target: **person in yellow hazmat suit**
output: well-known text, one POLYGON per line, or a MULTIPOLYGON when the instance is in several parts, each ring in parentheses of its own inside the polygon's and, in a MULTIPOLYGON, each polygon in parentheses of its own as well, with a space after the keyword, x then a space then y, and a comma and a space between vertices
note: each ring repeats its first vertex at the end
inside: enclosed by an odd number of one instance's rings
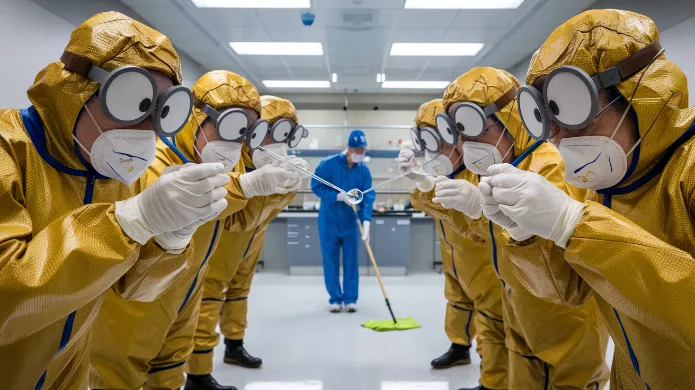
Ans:
MULTIPOLYGON (((487 231, 486 241, 491 248, 493 266, 504 285, 503 300, 507 347, 510 351, 509 370, 509 389, 547 388, 552 389, 592 389, 604 387, 608 379, 608 369, 605 363, 605 355, 608 339, 607 333, 599 318, 596 302, 592 299, 580 307, 572 308, 544 301, 531 294, 515 277, 511 269, 507 252, 508 235, 501 228, 481 218, 483 197, 477 187, 479 175, 484 175, 490 165, 505 161, 517 165, 520 169, 540 172, 555 185, 569 191, 568 187, 562 176, 564 168, 557 150, 551 145, 541 142, 535 142, 527 136, 520 121, 515 98, 520 82, 507 72, 493 68, 474 68, 457 78, 445 91, 443 101, 446 113, 437 117, 437 130, 445 142, 462 140, 463 165, 474 174, 466 180, 443 180, 435 184, 433 202, 466 215, 462 222, 453 221, 457 230, 487 231)), ((520 240, 527 239, 511 227, 508 233, 520 240)), ((577 197, 583 196, 583 191, 578 191, 577 197)))
MULTIPOLYGON (((482 359, 480 370, 480 383, 487 389, 508 389, 507 376, 508 351, 506 347, 502 303, 502 284, 494 273, 489 249, 485 241, 484 232, 465 231, 466 236, 460 234, 447 221, 454 219, 464 220, 466 216, 455 210, 449 210, 432 201, 435 180, 427 176, 412 173, 407 176, 416 182, 416 189, 411 192, 411 202, 414 208, 424 211, 433 218, 439 234, 445 280, 445 296, 448 301, 446 308, 445 330, 452 343, 450 350, 430 364, 435 368, 446 368, 459 364, 470 364, 469 348, 476 336, 478 352, 482 359)), ((464 180, 473 174, 461 163, 460 143, 454 146, 443 144, 436 160, 423 166, 425 172, 464 180)), ((428 133, 436 132, 436 116, 444 112, 442 98, 423 103, 416 114, 414 131, 416 143, 421 143, 418 139, 429 138, 428 133)), ((405 144, 398 157, 399 169, 403 172, 416 166, 412 145, 405 144)), ((426 160, 432 160, 433 154, 425 149, 426 160)))
MULTIPOLYGON (((214 290, 211 283, 206 284, 210 289, 206 289, 206 302, 220 302, 211 299, 213 293, 218 294, 213 298, 224 299, 219 312, 219 323, 225 344, 224 362, 248 368, 259 368, 262 364, 262 360, 251 355, 246 351, 243 341, 247 324, 248 299, 254 274, 261 254, 267 225, 294 200, 296 192, 291 192, 285 195, 274 195, 257 199, 249 210, 252 214, 245 211, 234 216, 229 226, 222 231, 223 240, 222 249, 211 258, 211 266, 215 270, 210 272, 208 278, 216 282, 221 281, 225 291, 214 290), (252 223, 239 223, 239 219, 253 217, 252 223), (258 211, 254 206, 258 202, 258 211)), ((295 148, 302 139, 308 136, 308 131, 300 124, 295 107, 289 100, 269 95, 261 96, 262 118, 270 124, 270 130, 264 144, 264 148, 278 155, 291 159, 291 163, 308 170, 308 163, 302 159, 287 155, 287 148, 295 148)), ((274 156, 259 150, 253 150, 250 155, 244 152, 244 165, 248 171, 279 163, 274 156)), ((289 170, 294 168, 290 165, 285 165, 289 170)), ((210 306, 219 307, 219 303, 210 306)))
MULTIPOLYGON (((90 385, 91 389, 177 389, 184 385, 184 364, 192 351, 194 334, 199 312, 204 280, 209 259, 221 240, 226 217, 248 206, 249 198, 249 176, 268 182, 278 181, 271 191, 266 189, 255 190, 254 195, 285 193, 298 187, 300 182, 298 174, 279 167, 248 173, 235 168, 241 157, 243 145, 254 142, 242 137, 230 137, 226 134, 251 135, 256 128, 260 138, 265 137, 268 125, 260 119, 260 97, 255 87, 247 79, 228 71, 213 71, 205 74, 194 84, 192 92, 197 105, 183 130, 172 140, 161 138, 157 145, 157 158, 148 171, 151 183, 172 170, 183 169, 181 164, 200 163, 222 160, 232 180, 227 187, 228 207, 214 219, 197 228, 193 237, 195 249, 191 268, 181 280, 156 301, 144 303, 127 301, 112 293, 108 294, 94 326, 94 343, 92 347, 90 385)), ((189 378, 189 382, 195 382, 203 389, 235 389, 217 384, 211 376, 189 378)))
POLYGON ((141 177, 154 159, 156 135, 175 135, 184 126, 191 109, 191 91, 181 85, 180 59, 166 36, 122 14, 111 12, 94 15, 74 30, 61 58, 41 70, 27 93, 33 106, 23 110, 0 110, 0 297, 0 382, 5 389, 78 389, 87 387, 91 326, 108 289, 125 300, 153 301, 190 268, 189 230, 207 221, 226 207, 222 186, 230 180, 219 163, 190 167, 161 177, 148 187, 141 177))
MULTIPOLYGON (((251 368, 261 367, 262 360, 248 354, 243 345, 243 339, 247 325, 246 317, 251 283, 262 249, 265 231, 268 223, 290 204, 295 196, 295 191, 289 193, 252 198, 244 209, 231 216, 225 223, 219 248, 209 261, 209 269, 204 282, 204 289, 193 354, 188 360, 186 369, 188 374, 200 375, 211 374, 213 366, 213 350, 220 340, 216 328, 219 322, 226 346, 224 362, 251 368)), ((262 119, 269 121, 270 128, 263 147, 273 153, 287 158, 287 147, 294 148, 308 133, 299 123, 294 105, 288 100, 272 96, 261 96, 262 119)), ((246 170, 254 172, 278 164, 290 170, 297 171, 294 167, 261 150, 249 150, 245 148, 242 157, 242 163, 246 170)), ((305 170, 310 167, 305 160, 290 155, 289 162, 305 170)), ((203 388, 187 385, 185 390, 197 390, 203 388)))
POLYGON ((695 322, 695 225, 695 174, 694 133, 695 108, 689 108, 686 77, 680 69, 664 55, 656 25, 647 16, 620 10, 590 10, 575 16, 555 30, 532 58, 525 88, 520 91, 520 113, 530 137, 551 140, 558 148, 565 165, 565 178, 575 186, 593 190, 587 200, 574 200, 548 183, 547 178, 502 164, 489 168, 490 180, 480 190, 502 215, 532 237, 527 242, 516 243, 511 258, 520 279, 536 296, 576 307, 594 296, 615 344, 611 381, 612 389, 687 389, 695 384, 695 322), (543 245, 547 239, 556 245, 543 245))

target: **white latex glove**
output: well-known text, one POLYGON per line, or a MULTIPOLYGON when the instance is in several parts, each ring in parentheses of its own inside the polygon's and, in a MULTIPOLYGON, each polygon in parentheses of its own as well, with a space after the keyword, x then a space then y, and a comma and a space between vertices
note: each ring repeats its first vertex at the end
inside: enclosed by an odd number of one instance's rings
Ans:
POLYGON ((300 172, 296 167, 297 166, 305 170, 308 170, 310 166, 308 162, 301 158, 294 156, 288 156, 287 159, 289 162, 281 160, 274 160, 273 165, 287 170, 291 172, 300 172))
POLYGON ((273 165, 280 168, 284 169, 288 171, 297 173, 297 178, 296 184, 290 187, 288 192, 295 192, 299 190, 301 186, 304 175, 306 175, 296 168, 299 167, 305 170, 308 170, 310 166, 308 162, 301 158, 294 156, 288 156, 287 158, 291 164, 285 161, 279 160, 274 160, 273 165))
POLYGON ((196 165, 195 163, 185 163, 187 164, 179 165, 175 165, 169 166, 164 169, 162 173, 162 175, 175 172, 185 167, 196 165))
POLYGON ((366 242, 369 242, 370 238, 370 232, 371 222, 369 221, 363 221, 362 224, 363 228, 363 232, 364 232, 362 236, 362 240, 366 242))
POLYGON ((573 234, 575 226, 582 217, 584 204, 575 200, 541 176, 533 172, 523 171, 508 164, 496 164, 487 169, 490 176, 488 183, 492 189, 492 195, 499 203, 500 210, 529 234, 534 234, 553 241, 559 246, 565 248, 569 239, 573 234))
POLYGON ((338 192, 337 196, 336 197, 336 201, 339 202, 341 201, 346 203, 346 204, 350 206, 352 205, 348 202, 346 193, 342 192, 338 192))
MULTIPOLYGON (((396 159, 399 168, 399 172, 403 173, 420 165, 416 162, 414 152, 412 149, 412 142, 407 141, 402 143, 400 152, 396 159)), ((417 188, 422 192, 429 192, 434 188, 434 184, 432 178, 411 172, 406 177, 416 182, 417 188)))
POLYGON ((488 183, 489 177, 482 177, 478 187, 481 195, 482 203, 482 210, 487 219, 504 228, 513 240, 523 241, 533 236, 533 234, 528 234, 515 222, 501 211, 499 207, 499 203, 492 195, 492 188, 488 183))
POLYGON ((285 169, 271 165, 265 165, 259 169, 243 174, 239 176, 240 185, 244 194, 248 199, 257 196, 266 196, 276 194, 285 194, 291 191, 300 182, 300 178, 298 172, 291 172, 285 169))
POLYGON ((116 217, 124 232, 135 241, 143 245, 153 236, 163 233, 176 231, 204 219, 210 218, 222 212, 227 206, 226 195, 228 190, 220 187, 230 182, 230 177, 224 173, 224 165, 219 163, 207 163, 205 164, 193 164, 162 175, 141 193, 131 198, 116 203, 116 217))
MULTIPOLYGON (((217 214, 208 219, 202 219, 173 232, 165 232, 155 236, 155 241, 164 249, 171 253, 180 253, 186 248, 197 228, 218 215, 217 214)), ((195 165, 195 163, 187 163, 182 165, 174 165, 166 167, 163 171, 162 175, 175 172, 185 167, 195 165)))
POLYGON ((454 180, 446 178, 448 180, 443 180, 436 183, 434 192, 435 196, 431 201, 441 204, 444 208, 458 210, 467 216, 473 219, 479 219, 482 215, 482 196, 476 186, 465 180, 454 180))

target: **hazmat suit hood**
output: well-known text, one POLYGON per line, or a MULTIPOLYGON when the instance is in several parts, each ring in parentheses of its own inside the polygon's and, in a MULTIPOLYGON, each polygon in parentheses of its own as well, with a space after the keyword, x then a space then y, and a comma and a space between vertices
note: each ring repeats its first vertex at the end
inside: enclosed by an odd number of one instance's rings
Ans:
MULTIPOLYGON (((108 71, 124 66, 136 66, 160 72, 170 77, 175 85, 181 85, 182 77, 180 59, 168 38, 159 32, 118 12, 106 12, 95 15, 76 28, 72 33, 65 51, 87 58, 96 66, 108 71)), ((63 62, 57 61, 50 64, 39 72, 27 93, 29 99, 39 114, 44 125, 47 147, 50 154, 68 167, 75 169, 84 168, 74 148, 73 132, 76 121, 84 105, 99 89, 100 84, 76 73, 65 70, 63 62)))
MULTIPOLYGON (((216 110, 220 110, 232 106, 249 108, 261 114, 260 96, 256 88, 250 81, 235 73, 223 70, 215 70, 205 74, 196 81, 192 88, 194 97, 216 110)), ((208 116, 199 109, 194 107, 187 123, 182 130, 175 136, 176 146, 189 160, 196 161, 193 147, 198 130, 198 125, 202 125, 208 116)), ((241 161, 234 168, 234 172, 245 173, 244 163, 248 158, 248 149, 244 142, 241 161)), ((168 150, 167 153, 174 162, 178 160, 173 150, 168 150)))
POLYGON ((426 127, 436 128, 436 116, 441 113, 445 113, 442 99, 435 99, 424 103, 420 106, 416 114, 415 120, 415 124, 417 128, 426 127))
MULTIPOLYGON (((284 118, 291 119, 294 123, 295 126, 299 124, 299 121, 295 107, 289 100, 270 95, 264 95, 260 97, 261 103, 261 118, 267 121, 269 125, 269 131, 272 130, 272 126, 279 120, 284 118)), ((246 162, 246 167, 256 168, 252 161, 250 151, 245 145, 242 155, 242 160, 246 162)))
MULTIPOLYGON (((586 11, 572 18, 557 28, 549 37, 532 58, 526 82, 531 85, 539 78, 545 76, 558 67, 569 65, 577 66, 592 76, 616 65, 658 39, 659 33, 655 23, 646 16, 627 11, 607 9, 586 11)), ((652 122, 657 119, 652 129, 639 146, 638 164, 627 183, 642 175, 663 152, 692 124, 695 117, 695 109, 688 107, 687 79, 680 69, 661 53, 650 67, 643 69, 616 85, 618 91, 627 99, 631 97, 641 76, 646 71, 632 101, 632 107, 637 119, 640 137, 644 137, 652 122)))
MULTIPOLYGON (((512 75, 506 71, 490 67, 476 67, 461 75, 450 84, 443 96, 443 105, 446 112, 452 104, 459 102, 472 102, 483 108, 495 102, 512 90, 517 90, 521 83, 512 75)), ((514 140, 514 156, 518 157, 535 142, 529 137, 522 123, 515 98, 507 104, 494 114, 500 121, 514 140)))

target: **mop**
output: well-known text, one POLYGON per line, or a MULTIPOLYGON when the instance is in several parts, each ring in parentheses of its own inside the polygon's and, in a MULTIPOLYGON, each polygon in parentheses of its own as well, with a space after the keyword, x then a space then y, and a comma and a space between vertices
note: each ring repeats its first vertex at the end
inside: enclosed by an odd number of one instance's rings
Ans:
MULTIPOLYGON (((421 326, 411 317, 401 318, 396 319, 394 314, 379 271, 371 246, 368 241, 364 241, 369 257, 376 274, 387 307, 391 316, 392 320, 370 320, 361 325, 364 327, 378 331, 403 330, 418 328, 421 326)), ((364 235, 364 230, 358 215, 355 205, 353 203, 352 207, 357 218, 357 222, 361 235, 364 235)))

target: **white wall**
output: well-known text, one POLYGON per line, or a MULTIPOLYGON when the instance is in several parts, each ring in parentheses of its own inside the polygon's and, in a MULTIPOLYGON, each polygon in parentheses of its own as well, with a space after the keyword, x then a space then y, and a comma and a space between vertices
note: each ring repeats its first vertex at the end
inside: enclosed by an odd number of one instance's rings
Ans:
POLYGON ((409 138, 409 129, 413 125, 416 111, 348 111, 347 131, 343 130, 345 116, 343 111, 335 110, 298 110, 300 122, 310 130, 310 136, 299 144, 299 148, 309 148, 309 144, 312 139, 317 139, 320 149, 327 149, 344 148, 350 131, 358 128, 364 131, 367 137, 369 148, 374 149, 389 149, 389 140, 392 148, 398 148, 399 139, 405 140, 409 138), (338 129, 324 129, 312 128, 312 125, 332 125, 342 127, 338 129), (397 129, 374 129, 367 126, 401 126, 397 129))
POLYGON ((3 54, 0 63, 0 108, 21 108, 31 105, 25 93, 32 83, 37 73, 48 64, 59 59, 74 27, 69 23, 31 2, 24 0, 0 0, 0 46, 3 54))
MULTIPOLYGON (((31 105, 25 93, 33 82, 37 73, 48 64, 59 59, 75 26, 38 5, 26 0, 0 0, 0 45, 3 55, 0 61, 0 108, 21 108, 31 105)), ((201 68, 187 57, 182 56, 182 63, 184 79, 184 85, 191 86, 203 72, 201 68)))
POLYGON ((695 45, 692 43, 695 38, 695 16, 665 31, 661 32, 661 40, 662 46, 666 49, 665 53, 667 57, 681 68, 689 80, 689 94, 691 97, 690 104, 693 105, 693 96, 695 96, 695 45))

